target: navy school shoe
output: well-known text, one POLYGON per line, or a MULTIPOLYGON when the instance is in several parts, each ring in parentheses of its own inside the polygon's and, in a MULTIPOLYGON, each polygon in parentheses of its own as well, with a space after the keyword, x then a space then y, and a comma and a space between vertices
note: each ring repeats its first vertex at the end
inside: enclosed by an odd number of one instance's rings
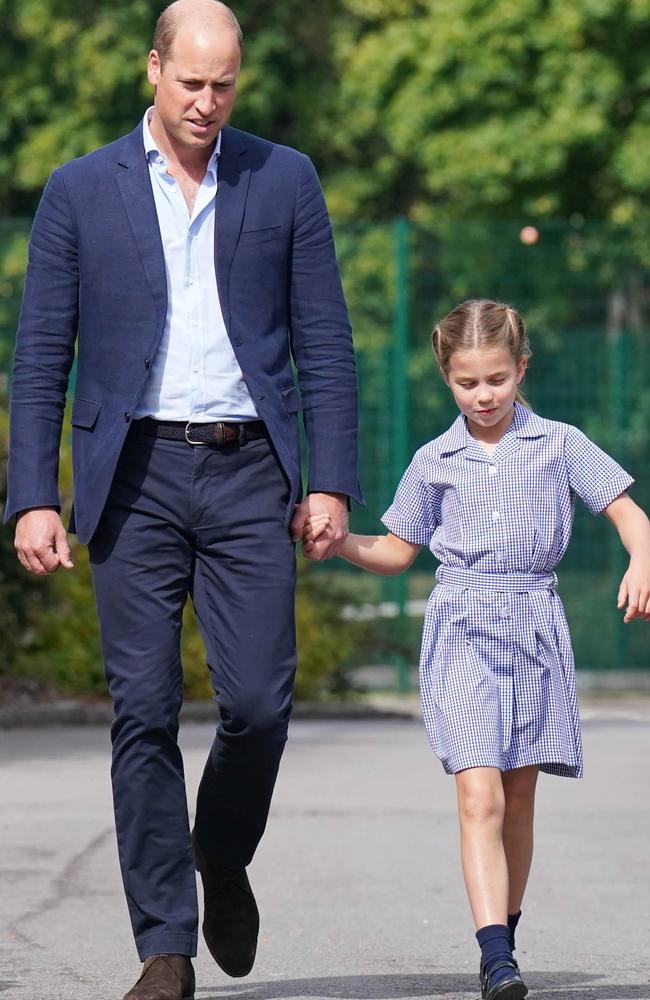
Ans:
POLYGON ((528 994, 528 989, 522 979, 516 959, 512 958, 510 961, 505 959, 492 966, 489 976, 482 962, 480 968, 481 1000, 522 1000, 528 994), (490 985, 496 971, 508 970, 494 985, 490 985))

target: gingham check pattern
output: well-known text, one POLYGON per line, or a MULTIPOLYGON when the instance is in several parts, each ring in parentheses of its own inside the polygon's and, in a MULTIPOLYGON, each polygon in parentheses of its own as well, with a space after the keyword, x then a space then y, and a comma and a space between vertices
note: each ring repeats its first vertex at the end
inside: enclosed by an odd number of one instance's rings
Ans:
POLYGON ((504 770, 535 763, 551 774, 582 777, 583 765, 573 657, 568 627, 553 571, 568 547, 577 495, 592 513, 598 513, 633 483, 632 477, 574 426, 543 419, 517 403, 513 423, 490 457, 470 435, 461 414, 448 431, 419 450, 401 480, 393 503, 381 520, 390 531, 408 541, 428 546, 441 564, 425 615, 420 663, 420 682, 424 719, 434 751, 449 774, 473 766, 494 766, 504 770))

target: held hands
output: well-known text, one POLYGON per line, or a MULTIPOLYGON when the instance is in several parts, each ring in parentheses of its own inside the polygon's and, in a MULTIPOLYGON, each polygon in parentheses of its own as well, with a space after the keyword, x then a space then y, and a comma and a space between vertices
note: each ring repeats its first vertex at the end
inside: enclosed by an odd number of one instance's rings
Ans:
POLYGON ((22 512, 18 515, 14 543, 20 562, 27 571, 42 575, 54 572, 61 566, 68 570, 73 568, 65 527, 57 511, 51 508, 36 508, 22 512))
POLYGON ((346 498, 342 494, 326 493, 311 493, 296 507, 291 526, 291 532, 294 542, 303 541, 302 551, 307 558, 317 561, 328 559, 337 554, 348 534, 348 516, 346 498))
POLYGON ((331 523, 331 518, 327 513, 311 515, 305 520, 302 539, 305 546, 313 542, 324 533, 331 523))
POLYGON ((624 624, 638 618, 646 621, 650 620, 650 566, 645 561, 632 559, 628 569, 623 578, 620 585, 617 602, 617 607, 622 610, 625 606, 624 624))

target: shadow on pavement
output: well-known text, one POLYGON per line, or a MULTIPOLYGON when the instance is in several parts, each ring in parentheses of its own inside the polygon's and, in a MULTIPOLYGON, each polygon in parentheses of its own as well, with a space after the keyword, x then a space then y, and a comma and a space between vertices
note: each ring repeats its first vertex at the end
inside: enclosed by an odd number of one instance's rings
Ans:
MULTIPOLYGON (((195 990, 200 1000, 222 1000, 226 996, 239 1000, 286 1000, 299 997, 316 998, 334 998, 338 1000, 391 1000, 395 998, 410 998, 452 996, 460 994, 479 995, 477 976, 445 974, 430 975, 424 974, 353 976, 280 980, 269 982, 222 985, 195 990)), ((540 973, 528 972, 525 977, 531 991, 531 996, 540 1000, 649 1000, 650 987, 649 983, 618 985, 607 982, 604 976, 571 972, 540 973)))

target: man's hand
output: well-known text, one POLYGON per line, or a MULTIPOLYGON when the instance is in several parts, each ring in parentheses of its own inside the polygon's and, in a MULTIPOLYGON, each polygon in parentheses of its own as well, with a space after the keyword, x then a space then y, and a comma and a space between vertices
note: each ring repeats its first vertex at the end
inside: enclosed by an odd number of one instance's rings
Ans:
POLYGON ((348 533, 348 522, 347 499, 344 494, 332 493, 311 493, 296 507, 291 526, 292 539, 297 542, 303 538, 305 522, 310 515, 328 515, 329 522, 325 530, 318 538, 312 541, 304 541, 302 549, 304 555, 313 560, 318 561, 329 559, 337 553, 348 533))
POLYGON ((53 573, 61 566, 68 570, 73 568, 65 527, 57 511, 52 508, 35 508, 18 513, 14 545, 17 551, 19 560, 25 569, 38 575, 53 573))

